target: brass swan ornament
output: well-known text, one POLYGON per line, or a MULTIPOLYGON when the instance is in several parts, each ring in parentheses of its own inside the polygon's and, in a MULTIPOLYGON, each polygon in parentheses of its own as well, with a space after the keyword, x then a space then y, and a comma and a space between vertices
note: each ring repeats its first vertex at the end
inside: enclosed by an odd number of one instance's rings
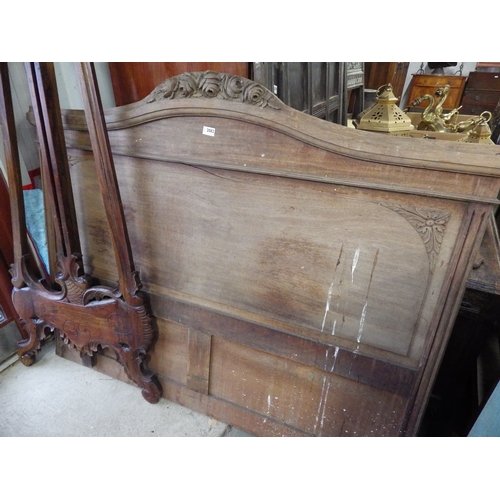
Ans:
POLYGON ((412 102, 412 106, 418 106, 423 102, 427 100, 428 104, 422 113, 422 121, 418 124, 417 129, 422 130, 442 132, 454 132, 454 124, 449 123, 452 118, 457 114, 460 108, 456 108, 448 113, 443 113, 443 105, 448 95, 450 89, 449 85, 446 85, 438 89, 433 96, 429 94, 425 94, 419 97, 412 102))

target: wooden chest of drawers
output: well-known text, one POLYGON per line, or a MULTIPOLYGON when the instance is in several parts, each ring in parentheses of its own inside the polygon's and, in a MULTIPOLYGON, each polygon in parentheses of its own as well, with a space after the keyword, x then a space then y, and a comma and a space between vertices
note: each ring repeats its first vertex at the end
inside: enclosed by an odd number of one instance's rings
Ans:
POLYGON ((500 73, 488 72, 471 72, 468 80, 462 100, 462 108, 461 113, 465 114, 478 115, 485 111, 493 111, 500 101, 500 73))
MULTIPOLYGON (((409 92, 406 107, 412 107, 412 102, 419 97, 426 94, 433 95, 437 89, 446 85, 450 85, 450 90, 442 108, 448 111, 459 106, 461 101, 467 79, 465 76, 447 75, 414 74, 412 79, 409 92)), ((425 108, 429 104, 425 101, 417 108, 425 108)))

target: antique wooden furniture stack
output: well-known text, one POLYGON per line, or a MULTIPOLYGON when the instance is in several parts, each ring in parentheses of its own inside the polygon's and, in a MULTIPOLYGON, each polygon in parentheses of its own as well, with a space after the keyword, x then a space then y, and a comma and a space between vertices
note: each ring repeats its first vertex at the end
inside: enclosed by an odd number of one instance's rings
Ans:
MULTIPOLYGON (((415 436, 475 258, 500 188, 500 168, 495 147, 382 136, 329 123, 291 109, 258 84, 237 76, 209 72, 184 74, 165 81, 142 101, 105 111, 104 116, 119 192, 128 237, 157 338, 149 350, 149 369, 157 375, 164 397, 259 436, 415 436)), ((108 231, 107 200, 100 193, 110 180, 99 181, 95 173, 107 148, 96 149, 95 129, 104 138, 107 132, 93 122, 89 132, 83 111, 63 111, 63 123, 85 273, 110 286, 126 275, 116 255, 115 230, 108 231)), ((95 368, 123 378, 127 365, 114 362, 129 345, 123 338, 119 344, 83 349, 85 355, 93 354, 95 368)), ((110 330, 133 336, 131 323, 114 315, 110 330)), ((75 351, 61 343, 59 354, 75 360, 75 351)), ((108 291, 104 298, 94 295, 96 306, 112 297, 108 291)))
MULTIPOLYGON (((444 104, 444 110, 451 110, 459 107, 467 80, 467 77, 459 75, 454 75, 418 74, 414 74, 410 83, 407 101, 407 106, 411 106, 416 99, 426 94, 434 95, 437 89, 449 84, 450 88, 449 96, 444 104)), ((416 107, 426 107, 424 103, 416 107)))
POLYGON ((500 102, 500 72, 478 71, 474 71, 469 74, 467 84, 461 102, 462 107, 461 114, 469 114, 473 115, 482 113, 484 111, 489 111, 493 112, 500 102))

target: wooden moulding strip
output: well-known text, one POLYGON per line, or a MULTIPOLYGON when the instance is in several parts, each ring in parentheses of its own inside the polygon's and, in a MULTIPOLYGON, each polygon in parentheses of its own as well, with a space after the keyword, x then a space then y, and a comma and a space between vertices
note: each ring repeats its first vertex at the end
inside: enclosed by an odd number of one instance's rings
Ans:
MULTIPOLYGON (((219 100, 201 99, 187 99, 146 104, 140 102, 120 108, 113 108, 106 111, 106 123, 109 131, 127 128, 162 119, 178 117, 217 117, 255 124, 284 134, 312 146, 352 158, 360 159, 370 162, 376 155, 377 161, 389 165, 412 166, 426 169, 478 174, 500 178, 500 170, 495 148, 444 141, 433 141, 424 148, 419 141, 405 137, 389 137, 371 132, 354 130, 309 116, 289 108, 282 110, 255 109, 255 107, 239 103, 227 103, 219 100)), ((65 112, 65 128, 82 131, 87 130, 80 111, 65 112)))

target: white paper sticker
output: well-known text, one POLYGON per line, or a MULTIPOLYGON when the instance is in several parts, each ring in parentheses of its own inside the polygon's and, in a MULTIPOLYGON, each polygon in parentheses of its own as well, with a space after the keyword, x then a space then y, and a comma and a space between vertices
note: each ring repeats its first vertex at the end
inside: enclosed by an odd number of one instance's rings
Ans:
POLYGON ((204 126, 203 129, 203 135, 207 135, 213 137, 214 137, 215 133, 215 128, 204 126))

